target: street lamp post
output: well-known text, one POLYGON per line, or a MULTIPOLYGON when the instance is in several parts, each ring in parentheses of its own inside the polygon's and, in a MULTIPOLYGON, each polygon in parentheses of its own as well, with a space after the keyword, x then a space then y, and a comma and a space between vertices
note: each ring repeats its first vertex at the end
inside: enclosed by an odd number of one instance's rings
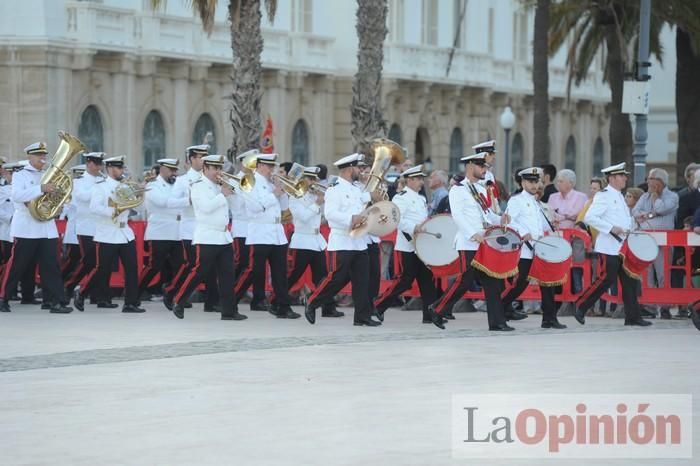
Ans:
POLYGON ((512 111, 510 106, 506 106, 503 112, 500 116, 500 126, 505 130, 505 152, 504 163, 505 161, 504 177, 503 181, 507 190, 509 194, 511 190, 510 144, 509 140, 510 130, 514 127, 516 119, 515 115, 512 111))
MULTIPOLYGON (((650 47, 649 42, 650 32, 651 0, 640 0, 640 15, 639 38, 637 69, 637 74, 634 78, 639 81, 646 81, 650 79, 648 72, 650 64, 649 59, 650 47)), ((640 184, 644 181, 646 173, 646 166, 647 152, 646 147, 648 135, 647 128, 647 120, 648 118, 646 114, 635 114, 635 121, 633 160, 634 164, 633 177, 635 186, 640 184)))

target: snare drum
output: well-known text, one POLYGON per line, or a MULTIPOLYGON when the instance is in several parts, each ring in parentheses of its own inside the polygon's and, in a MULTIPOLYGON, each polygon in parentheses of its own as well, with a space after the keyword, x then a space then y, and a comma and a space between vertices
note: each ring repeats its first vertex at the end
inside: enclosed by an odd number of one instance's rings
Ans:
POLYGON ((421 224, 421 228, 425 232, 418 233, 414 239, 414 245, 416 254, 423 263, 430 268, 434 276, 440 277, 454 275, 460 273, 459 260, 459 254, 454 246, 454 242, 458 229, 451 215, 447 214, 439 214, 428 219, 421 224))
POLYGON ((619 254, 622 258, 623 266, 624 271, 631 277, 637 279, 641 279, 641 275, 648 266, 654 262, 659 252, 659 247, 654 237, 646 233, 634 232, 627 237, 621 249, 619 254))
POLYGON ((491 277, 503 279, 517 275, 518 271, 518 264, 520 257, 520 248, 522 244, 522 240, 516 231, 510 228, 492 227, 485 231, 484 236, 484 240, 479 247, 472 261, 472 266, 480 270, 491 277))
POLYGON ((533 259, 528 278, 536 282, 541 286, 546 287, 559 286, 566 282, 567 277, 572 264, 572 246, 567 240, 559 236, 553 235, 543 237, 534 243, 533 259))

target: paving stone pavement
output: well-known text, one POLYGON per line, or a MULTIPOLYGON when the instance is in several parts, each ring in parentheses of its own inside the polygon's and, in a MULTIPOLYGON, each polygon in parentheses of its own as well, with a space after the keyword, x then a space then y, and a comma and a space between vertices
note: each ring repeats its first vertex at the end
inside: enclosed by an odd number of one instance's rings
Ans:
MULTIPOLYGON (((145 315, 124 315, 116 310, 100 311, 90 305, 83 314, 51 315, 27 306, 15 305, 12 313, 0 315, 0 464, 88 464, 261 464, 346 465, 542 464, 544 460, 463 460, 452 458, 450 447, 450 400, 455 393, 677 393, 700 395, 700 381, 694 357, 700 334, 688 321, 656 321, 651 329, 624 327, 618 319, 591 318, 581 327, 571 318, 562 319, 570 328, 557 331, 539 329, 540 315, 513 323, 517 330, 508 334, 488 332, 484 313, 458 314, 445 331, 419 323, 421 312, 389 310, 382 328, 353 327, 349 308, 344 319, 320 319, 314 327, 300 319, 289 321, 242 309, 250 318, 243 322, 221 322, 216 314, 191 310, 181 322, 156 303, 147 303, 145 315)), ((594 464, 637 465, 668 465, 670 460, 596 460, 594 464)), ((584 462, 552 458, 546 463, 576 465, 584 462)), ((697 464, 692 460, 673 460, 674 466, 697 464)), ((700 428, 695 427, 694 440, 698 445, 700 428)), ((696 427, 700 408, 693 409, 696 427)))

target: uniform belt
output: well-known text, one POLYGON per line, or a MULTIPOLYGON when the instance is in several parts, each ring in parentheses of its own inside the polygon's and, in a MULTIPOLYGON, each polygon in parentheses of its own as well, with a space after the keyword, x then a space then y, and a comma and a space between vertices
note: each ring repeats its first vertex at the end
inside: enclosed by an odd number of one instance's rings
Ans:
POLYGON ((346 236, 350 236, 350 232, 349 232, 345 230, 335 229, 331 228, 330 232, 336 234, 334 235, 346 236))
POLYGON ((128 223, 126 222, 119 222, 118 224, 119 228, 124 228, 126 227, 128 223))
POLYGON ((202 229, 210 231, 221 232, 226 232, 227 230, 227 226, 219 227, 211 225, 202 224, 198 224, 198 226, 202 229))
POLYGON ((319 234, 320 230, 316 228, 295 227, 294 230, 295 233, 306 234, 319 234))
POLYGON ((278 224, 282 223, 280 217, 274 217, 274 218, 267 221, 249 220, 249 223, 260 224, 278 224))

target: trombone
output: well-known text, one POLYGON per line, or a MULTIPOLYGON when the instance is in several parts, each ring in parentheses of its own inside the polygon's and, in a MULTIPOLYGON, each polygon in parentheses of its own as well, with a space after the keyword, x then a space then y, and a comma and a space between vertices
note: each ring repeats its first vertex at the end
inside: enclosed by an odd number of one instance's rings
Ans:
POLYGON ((219 184, 225 184, 235 190, 247 193, 251 192, 255 185, 255 179, 254 174, 250 171, 244 168, 242 176, 238 176, 223 172, 218 175, 219 184))

